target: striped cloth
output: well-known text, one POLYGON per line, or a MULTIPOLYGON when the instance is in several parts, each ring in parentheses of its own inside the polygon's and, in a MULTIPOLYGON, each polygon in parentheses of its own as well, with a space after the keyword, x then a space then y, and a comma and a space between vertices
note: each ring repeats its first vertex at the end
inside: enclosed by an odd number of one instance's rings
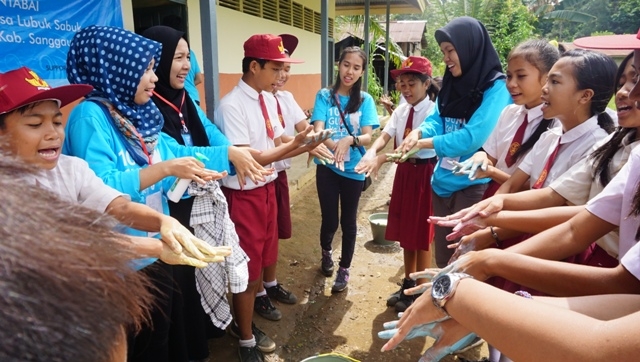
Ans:
POLYGON ((192 181, 188 191, 194 199, 191 215, 190 225, 194 230, 195 236, 214 246, 231 246, 232 252, 225 262, 217 263, 209 263, 206 268, 196 269, 195 276, 197 289, 201 296, 201 302, 204 309, 216 327, 224 329, 231 323, 232 317, 229 304, 226 296, 228 289, 233 293, 240 293, 246 290, 249 278, 248 269, 248 263, 249 259, 245 252, 241 249, 235 227, 229 216, 227 201, 217 181, 210 181, 205 185, 199 185, 192 181))

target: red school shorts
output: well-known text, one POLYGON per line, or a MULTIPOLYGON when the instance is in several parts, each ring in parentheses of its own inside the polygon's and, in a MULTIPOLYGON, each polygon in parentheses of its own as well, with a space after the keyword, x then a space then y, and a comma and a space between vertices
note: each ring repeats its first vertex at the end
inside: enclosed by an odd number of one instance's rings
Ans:
POLYGON ((278 176, 274 182, 277 202, 277 215, 278 237, 280 239, 290 239, 292 236, 292 226, 290 208, 290 201, 288 179, 286 171, 282 171, 278 172, 278 176))
POLYGON ((277 206, 274 181, 263 186, 249 190, 238 190, 222 187, 228 203, 230 216, 235 225, 241 247, 250 259, 248 264, 249 276, 249 281, 254 281, 259 279, 263 268, 276 263, 278 254, 277 206))

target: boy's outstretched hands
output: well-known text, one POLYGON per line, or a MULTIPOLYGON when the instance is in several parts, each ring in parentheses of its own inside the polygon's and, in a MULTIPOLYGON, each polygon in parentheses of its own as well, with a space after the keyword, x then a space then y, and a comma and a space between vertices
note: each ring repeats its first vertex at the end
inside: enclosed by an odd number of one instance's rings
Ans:
POLYGON ((239 184, 242 189, 245 185, 245 178, 248 177, 255 184, 265 181, 265 176, 271 175, 274 171, 274 169, 266 169, 256 161, 253 155, 262 153, 260 152, 262 151, 247 147, 229 146, 228 151, 228 157, 230 162, 232 162, 235 168, 239 184))

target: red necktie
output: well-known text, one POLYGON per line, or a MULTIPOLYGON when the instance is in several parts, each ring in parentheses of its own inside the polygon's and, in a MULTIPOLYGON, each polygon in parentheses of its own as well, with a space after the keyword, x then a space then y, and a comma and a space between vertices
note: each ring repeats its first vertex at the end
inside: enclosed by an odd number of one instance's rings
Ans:
POLYGON ((515 154, 521 146, 523 142, 524 135, 528 122, 528 114, 525 114, 524 120, 517 130, 511 143, 507 154, 505 157, 506 166, 510 167, 514 164, 516 160, 514 156, 515 154))
POLYGON ((259 96, 260 107, 265 121, 266 131, 267 129, 267 134, 270 139, 274 139, 274 131, 271 124, 264 99, 264 98, 261 92, 259 96))
POLYGON ((281 108, 279 101, 277 96, 274 95, 275 101, 276 99, 278 117, 283 128, 285 127, 285 124, 281 108))
POLYGON ((548 173, 553 164, 556 157, 560 148, 560 138, 556 147, 547 160, 547 161, 540 175, 533 186, 532 189, 540 189, 543 185, 548 175, 548 173))
MULTIPOLYGON (((402 139, 404 140, 413 129, 414 108, 415 107, 411 106, 408 117, 406 123, 402 139)), ((394 137, 394 149, 397 149, 397 139, 398 138, 394 137)))

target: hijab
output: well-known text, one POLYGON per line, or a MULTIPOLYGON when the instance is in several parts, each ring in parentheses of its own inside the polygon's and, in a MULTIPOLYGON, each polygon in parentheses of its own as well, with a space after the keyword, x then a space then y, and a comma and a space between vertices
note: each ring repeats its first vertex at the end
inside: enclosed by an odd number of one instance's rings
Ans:
POLYGON ((152 60, 155 59, 157 65, 161 51, 161 44, 120 28, 92 25, 81 30, 73 37, 67 57, 67 78, 71 84, 91 84, 95 89, 86 96, 98 100, 103 108, 107 107, 114 125, 123 137, 128 151, 139 165, 146 164, 155 147, 164 122, 160 112, 154 103, 150 101, 142 105, 135 104, 134 100, 141 78, 152 60))
POLYGON ((163 51, 160 60, 156 74, 158 78, 152 99, 164 117, 164 124, 162 131, 168 134, 180 144, 184 145, 184 140, 181 134, 182 130, 182 124, 179 114, 173 107, 180 110, 182 114, 186 126, 191 136, 194 146, 210 146, 208 138, 202 122, 196 108, 195 104, 191 99, 185 89, 175 89, 171 87, 170 81, 170 77, 175 51, 180 40, 184 38, 184 33, 167 26, 154 26, 144 31, 143 36, 161 43, 163 51), (167 102, 171 103, 174 107, 170 106, 167 102))
POLYGON ((434 33, 438 43, 449 42, 453 44, 458 55, 462 76, 454 77, 447 67, 443 79, 443 85, 438 97, 439 114, 445 117, 458 118, 468 120, 481 104, 484 91, 492 85, 495 80, 505 78, 499 58, 486 29, 482 23, 472 17, 460 17, 454 19, 434 33))

